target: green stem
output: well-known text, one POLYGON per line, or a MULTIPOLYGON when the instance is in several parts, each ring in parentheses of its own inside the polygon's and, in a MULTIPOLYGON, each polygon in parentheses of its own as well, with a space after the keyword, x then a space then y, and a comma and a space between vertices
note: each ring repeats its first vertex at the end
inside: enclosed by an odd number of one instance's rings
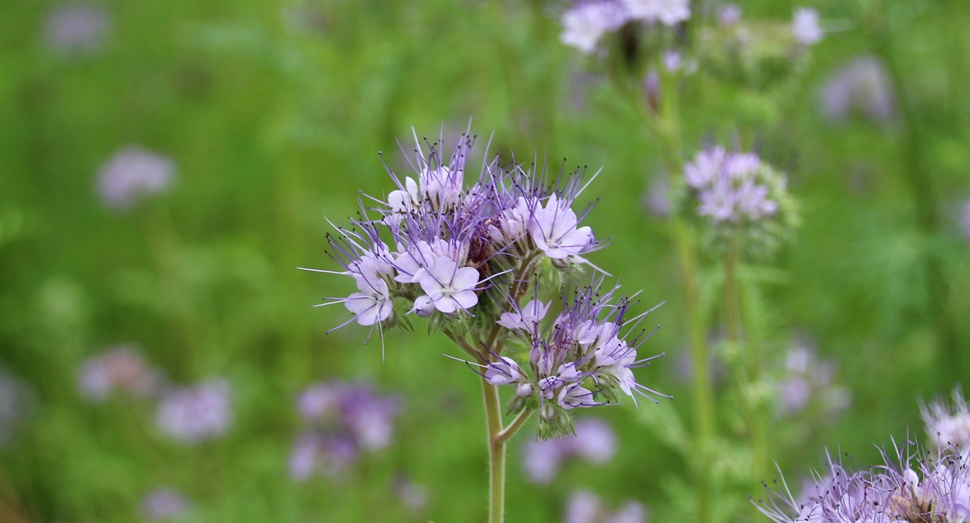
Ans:
POLYGON ((490 500, 489 505, 489 523, 502 523, 504 519, 505 455, 505 441, 498 438, 503 433, 499 396, 497 387, 488 383, 483 375, 481 378, 486 414, 487 427, 488 431, 490 500))
MULTIPOLYGON (((745 349, 744 353, 748 379, 750 383, 760 383, 762 371, 760 344, 760 330, 756 320, 756 310, 754 310, 754 291, 750 287, 751 283, 749 279, 747 284, 743 283, 738 286, 738 293, 740 312, 740 320, 745 336, 745 349)), ((768 413, 763 402, 758 397, 751 406, 752 417, 751 421, 752 463, 756 479, 766 478, 769 452, 767 435, 768 413)))
POLYGON ((518 432, 518 431, 524 424, 532 414, 532 410, 526 409, 521 412, 511 424, 496 436, 496 441, 502 443, 506 442, 518 432))

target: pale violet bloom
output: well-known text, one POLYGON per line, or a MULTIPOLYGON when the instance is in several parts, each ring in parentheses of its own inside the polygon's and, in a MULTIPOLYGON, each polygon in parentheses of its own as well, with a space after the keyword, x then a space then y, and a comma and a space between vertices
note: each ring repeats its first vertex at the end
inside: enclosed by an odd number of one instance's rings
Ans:
POLYGON ((723 26, 731 26, 739 22, 742 16, 742 8, 736 4, 726 4, 718 7, 718 22, 723 26))
POLYGON ((517 363, 512 359, 505 357, 499 357, 499 361, 489 363, 485 371, 485 378, 490 384, 499 386, 522 382, 526 379, 517 363))
POLYGON ((49 45, 57 52, 62 55, 92 54, 102 48, 111 31, 111 21, 104 9, 97 5, 86 3, 65 3, 54 8, 47 18, 45 24, 45 37, 49 45))
POLYGON ((341 393, 340 389, 328 383, 320 383, 307 388, 300 394, 297 400, 297 410, 302 419, 309 421, 313 421, 325 419, 333 415, 339 410, 341 398, 341 393))
POLYGON ((222 436, 227 431, 233 420, 232 403, 232 393, 229 383, 224 380, 211 380, 198 383, 191 387, 175 389, 165 394, 160 403, 156 417, 156 424, 165 434, 182 443, 192 444, 222 436))
POLYGON ((605 464, 615 455, 617 448, 616 434, 605 421, 595 418, 587 418, 577 421, 574 426, 575 436, 571 434, 556 439, 533 441, 526 444, 523 454, 523 465, 530 481, 541 484, 549 483, 554 479, 563 463, 573 457, 579 457, 595 465, 605 464))
POLYGON ((372 275, 354 275, 360 292, 354 293, 344 300, 345 307, 354 314, 358 324, 365 326, 370 326, 385 320, 390 316, 393 310, 393 305, 387 284, 383 279, 372 275))
POLYGON ((184 515, 189 506, 189 502, 185 495, 178 491, 172 488, 160 488, 151 492, 144 497, 142 501, 142 508, 146 518, 150 521, 163 521, 172 520, 184 515))
POLYGON ((510 312, 503 313, 497 323, 508 329, 519 329, 529 331, 534 331, 540 322, 546 315, 552 303, 543 304, 541 300, 532 300, 520 309, 520 313, 510 312))
POLYGON ((676 72, 680 70, 682 66, 682 56, 680 52, 676 50, 669 49, 664 51, 662 58, 664 67, 669 72, 676 72))
POLYGON ((168 158, 146 150, 138 146, 129 146, 120 150, 105 164, 100 168, 97 181, 97 191, 102 201, 107 207, 120 211, 129 211, 141 200, 153 195, 166 191, 174 182, 176 171, 174 163, 168 158))
POLYGON ((421 269, 418 278, 422 289, 427 294, 415 299, 415 309, 423 309, 430 303, 439 311, 447 314, 470 308, 477 304, 478 298, 475 289, 479 281, 479 271, 471 267, 459 267, 452 259, 443 256, 435 258, 433 266, 421 269))
POLYGON ((668 26, 673 26, 690 18, 690 0, 623 0, 623 3, 632 18, 640 20, 649 23, 659 22, 668 26))
POLYGON ((926 427, 926 433, 938 449, 944 449, 951 446, 966 454, 970 454, 970 411, 961 390, 958 386, 952 393, 952 403, 939 399, 933 402, 929 406, 921 405, 921 414, 926 427))
POLYGON ((823 115, 833 122, 842 122, 854 113, 858 113, 876 123, 885 123, 892 118, 895 107, 892 85, 888 73, 880 60, 873 56, 860 56, 853 59, 846 65, 836 70, 825 82, 819 90, 819 106, 823 115))
POLYGON ((794 416, 813 404, 826 421, 832 421, 843 411, 848 408, 851 402, 851 394, 847 388, 834 384, 835 366, 831 361, 820 359, 811 346, 805 343, 798 343, 786 351, 782 372, 776 384, 778 402, 777 407, 779 415, 794 416))
POLYGON ((440 166, 434 169, 429 166, 422 170, 419 176, 421 194, 432 204, 435 209, 445 209, 454 207, 458 202, 462 194, 464 175, 463 171, 458 169, 453 170, 446 166, 440 166))
MULTIPOLYGON (((558 397, 558 404, 565 410, 603 405, 604 404, 594 400, 592 391, 583 387, 578 383, 571 383, 561 388, 558 397)), ((629 391, 629 386, 624 390, 629 391)))
POLYGON ((647 515, 646 508, 640 503, 636 501, 627 501, 616 511, 611 513, 603 504, 598 496, 587 490, 580 490, 574 492, 569 499, 563 521, 567 523, 645 523, 647 515))
POLYGON ((162 382, 162 374, 148 365, 136 345, 120 345, 87 360, 80 370, 78 377, 78 386, 84 398, 93 403, 100 403, 106 400, 113 392, 117 391, 133 397, 147 397, 153 394, 162 382))
POLYGON ((574 211, 569 207, 567 202, 558 200, 557 196, 554 192, 548 199, 544 208, 538 209, 533 213, 532 236, 537 246, 549 257, 555 259, 563 259, 572 256, 577 256, 587 251, 597 243, 590 227, 586 226, 577 228, 578 220, 574 211))
POLYGON ((404 215, 415 212, 418 207, 423 200, 417 184, 412 177, 406 177, 405 182, 405 188, 402 190, 395 190, 390 192, 387 197, 391 215, 390 218, 394 221, 393 225, 399 225, 404 215))
POLYGON ((824 32, 819 23, 820 18, 817 10, 813 8, 799 8, 794 11, 791 29, 794 36, 797 42, 803 45, 812 45, 822 40, 824 36, 824 32))
POLYGON ((684 175, 686 184, 696 195, 698 204, 697 211, 698 215, 708 217, 715 222, 734 222, 749 221, 756 222, 762 218, 776 215, 779 209, 778 202, 770 197, 771 186, 783 187, 786 179, 772 171, 753 153, 728 153, 721 147, 715 147, 709 150, 697 153, 694 161, 684 166, 684 175))
POLYGON ((584 54, 590 54, 595 48, 597 43, 604 33, 618 29, 628 21, 628 13, 617 0, 588 0, 580 2, 575 6, 564 13, 561 20, 564 30, 560 37, 562 43, 576 48, 584 54))

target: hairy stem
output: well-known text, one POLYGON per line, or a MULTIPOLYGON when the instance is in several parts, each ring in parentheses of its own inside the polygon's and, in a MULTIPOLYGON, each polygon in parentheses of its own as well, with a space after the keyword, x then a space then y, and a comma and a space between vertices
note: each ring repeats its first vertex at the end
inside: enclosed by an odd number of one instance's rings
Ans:
POLYGON ((521 412, 511 424, 496 436, 496 441, 502 443, 506 442, 518 432, 518 431, 524 424, 532 414, 532 410, 526 409, 521 412))
POLYGON ((488 383, 483 375, 481 379, 485 406, 488 435, 489 457, 489 523, 502 523, 504 519, 505 454, 505 440, 498 439, 503 431, 498 390, 496 386, 488 383))

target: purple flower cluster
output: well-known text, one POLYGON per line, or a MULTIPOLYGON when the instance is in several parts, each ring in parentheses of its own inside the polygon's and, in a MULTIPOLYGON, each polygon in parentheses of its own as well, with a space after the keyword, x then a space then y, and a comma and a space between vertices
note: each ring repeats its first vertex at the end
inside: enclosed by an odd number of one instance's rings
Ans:
POLYGON ((921 405, 921 414, 926 427, 926 432, 936 449, 950 449, 962 453, 965 457, 970 456, 970 410, 963 396, 962 390, 958 387, 952 392, 952 404, 942 400, 933 401, 929 406, 921 405))
POLYGON ((173 184, 176 173, 176 167, 170 159, 137 146, 129 146, 120 150, 100 169, 97 181, 97 191, 104 205, 111 209, 123 212, 131 210, 141 200, 165 191, 173 184))
POLYGON ((591 53, 600 39, 605 33, 617 30, 625 24, 640 22, 648 25, 661 24, 668 26, 674 26, 690 18, 690 0, 580 0, 563 14, 561 21, 564 30, 560 38, 563 43, 576 48, 585 54, 591 53))
POLYGON ((832 422, 839 413, 847 408, 851 402, 851 392, 844 387, 832 385, 835 369, 833 363, 827 360, 820 360, 809 345, 799 344, 790 348, 786 354, 781 376, 776 383, 779 401, 777 407, 780 414, 786 416, 796 415, 810 405, 819 409, 824 419, 832 422))
POLYGON ((861 56, 855 58, 846 65, 838 69, 825 81, 819 92, 819 106, 824 116, 834 122, 840 122, 845 120, 855 112, 877 123, 885 123, 892 118, 894 111, 894 97, 891 81, 881 61, 873 56, 861 56))
POLYGON ((49 45, 58 53, 62 55, 77 55, 94 53, 102 47, 111 30, 111 21, 104 9, 95 5, 84 3, 61 4, 54 8, 45 21, 45 37, 49 45))
POLYGON ((791 28, 793 36, 798 43, 804 45, 813 45, 822 40, 824 36, 824 32, 819 23, 820 18, 818 11, 812 8, 799 8, 794 11, 792 24, 791 28))
POLYGON ((773 488, 766 486, 767 501, 759 499, 757 506, 764 514, 777 523, 791 523, 803 521, 819 523, 902 523, 906 522, 959 523, 970 520, 970 470, 965 459, 941 453, 932 458, 926 455, 903 455, 912 447, 908 443, 893 461, 884 454, 885 465, 861 471, 852 471, 829 459, 825 476, 817 474, 813 485, 796 500, 783 479, 780 487, 773 488))
POLYGON ((102 403, 114 392, 120 392, 132 397, 141 398, 149 397, 157 391, 163 380, 162 374, 147 364, 135 345, 120 345, 107 350, 100 354, 87 360, 80 370, 78 378, 78 385, 82 395, 92 403, 102 403))
POLYGON ((393 397, 378 395, 370 386, 363 384, 350 385, 339 382, 316 384, 304 390, 297 400, 297 409, 300 416, 309 426, 299 434, 289 461, 289 476, 298 481, 304 481, 317 472, 333 476, 353 463, 360 453, 379 450, 391 445, 393 433, 393 422, 400 410, 399 401, 393 397))
POLYGON ((619 392, 634 398, 636 392, 654 401, 647 393, 670 397, 637 383, 632 369, 649 365, 650 361, 665 354, 638 359, 637 350, 652 334, 636 330, 638 325, 651 310, 632 318, 625 318, 629 307, 634 304, 629 298, 617 296, 618 286, 608 290, 602 289, 603 277, 597 277, 590 286, 576 290, 571 301, 564 294, 561 313, 541 327, 541 323, 551 305, 536 299, 511 312, 503 313, 498 323, 524 340, 529 348, 529 373, 525 372, 512 358, 502 357, 481 367, 486 380, 493 385, 515 387, 515 396, 508 410, 515 412, 527 407, 538 408, 540 416, 540 433, 542 437, 571 432, 568 410, 619 402, 619 392))
POLYGON ((614 456, 617 446, 615 434, 607 422, 597 419, 585 419, 574 423, 575 435, 557 439, 532 441, 526 444, 523 450, 522 464, 530 481, 539 484, 547 484, 554 480, 563 463, 573 457, 580 457, 594 464, 604 464, 614 456))
POLYGON ((611 512, 604 507, 599 497, 587 490, 580 490, 574 492, 570 497, 563 519, 564 523, 645 523, 648 513, 646 507, 636 501, 626 501, 616 512, 611 512))
POLYGON ((226 380, 208 380, 189 387, 172 389, 163 394, 156 416, 156 425, 167 435, 184 444, 193 444, 222 436, 233 422, 232 399, 232 389, 226 380))
POLYGON ((578 225, 585 214, 578 215, 570 208, 582 189, 583 171, 560 177, 554 185, 547 186, 545 173, 526 172, 519 164, 501 168, 496 160, 484 164, 480 176, 470 188, 464 188, 466 160, 474 140, 463 134, 447 162, 440 155, 439 144, 431 145, 427 159, 417 142, 417 178, 400 178, 392 171, 388 170, 397 187, 374 210, 381 216, 369 220, 364 209, 361 219, 352 220, 352 227, 337 227, 342 235, 328 238, 332 258, 345 269, 336 273, 354 278, 359 292, 324 304, 343 303, 360 325, 374 326, 393 318, 395 297, 410 303, 406 313, 425 317, 437 313, 452 316, 472 313, 485 291, 493 287, 493 281, 517 267, 520 271, 545 259, 560 267, 589 262, 581 256, 601 246, 590 228, 578 225), (394 245, 394 250, 379 235, 386 227, 394 245))
MULTIPOLYGON (((686 184, 694 192, 699 203, 697 209, 699 215, 718 223, 727 222, 757 221, 763 217, 774 215, 778 210, 778 202, 770 198, 771 189, 770 182, 779 183, 765 178, 776 175, 767 168, 755 153, 728 153, 720 146, 712 149, 699 152, 692 163, 685 164, 684 175, 686 184)), ((779 182, 784 185, 784 178, 779 182)))
POLYGON ((377 218, 368 218, 366 208, 350 227, 337 227, 343 235, 329 238, 330 254, 344 271, 319 271, 353 277, 359 290, 347 297, 331 298, 324 305, 341 303, 356 316, 342 325, 355 321, 372 329, 410 323, 406 316, 431 317, 431 326, 445 333, 475 359, 469 363, 492 385, 516 388, 509 412, 540 410, 540 435, 571 433, 568 410, 617 402, 620 394, 655 392, 636 383, 632 369, 649 364, 656 356, 638 360, 637 349, 650 336, 634 332, 647 313, 629 319, 627 312, 634 302, 603 286, 605 276, 596 276, 591 286, 563 295, 561 313, 545 322, 551 303, 539 300, 540 281, 559 280, 588 264, 601 274, 584 256, 602 246, 590 227, 580 224, 592 206, 577 215, 572 205, 588 184, 584 169, 552 177, 545 169, 527 168, 513 162, 502 167, 497 159, 484 161, 476 182, 465 188, 466 161, 474 140, 464 133, 446 162, 439 154, 441 142, 430 146, 426 158, 419 141, 416 148, 416 177, 401 178, 389 170, 397 188, 384 200, 375 198, 377 218), (519 353, 531 372, 526 372, 513 357, 499 355, 503 347, 519 353), (520 306, 520 299, 534 291, 533 301, 520 306))

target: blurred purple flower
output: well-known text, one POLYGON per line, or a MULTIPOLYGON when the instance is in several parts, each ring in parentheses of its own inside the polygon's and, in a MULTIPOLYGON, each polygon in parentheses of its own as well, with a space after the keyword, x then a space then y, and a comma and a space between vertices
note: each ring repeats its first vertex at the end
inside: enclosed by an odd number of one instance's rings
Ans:
POLYGON ((662 219, 669 216, 672 207, 669 194, 670 193, 668 180, 666 176, 661 175, 656 177, 651 183, 647 193, 643 198, 643 202, 647 210, 654 216, 662 219))
POLYGON ((790 348, 786 354, 781 376, 776 384, 779 399, 778 412, 785 417, 798 414, 813 402, 820 408, 826 420, 831 420, 851 404, 851 394, 846 387, 832 385, 835 369, 831 361, 819 360, 811 346, 802 342, 790 348))
POLYGON ((399 412, 399 401, 393 396, 378 396, 370 386, 363 384, 350 385, 339 382, 315 384, 305 389, 297 399, 297 409, 301 416, 311 427, 299 435, 292 451, 289 464, 290 476, 296 481, 304 481, 317 472, 333 475, 351 464, 361 452, 380 450, 392 444, 393 422, 399 412))
POLYGON ((944 449, 951 447, 970 457, 970 410, 963 396, 962 390, 958 385, 952 393, 952 403, 940 398, 934 401, 928 406, 921 404, 921 413, 925 426, 926 432, 937 449, 944 449))
POLYGON ((799 8, 794 11, 791 29, 796 41, 803 45, 812 45, 822 40, 824 36, 824 32, 819 23, 819 14, 817 10, 813 8, 799 8))
POLYGON ((544 484, 549 483, 555 478, 563 462, 573 456, 579 456, 595 464, 605 464, 615 455, 617 445, 615 433, 605 421, 593 418, 588 418, 576 422, 574 426, 576 435, 553 439, 534 441, 530 442, 525 446, 523 454, 523 466, 530 480, 534 483, 544 484))
POLYGON ((742 16, 742 9, 736 4, 726 4, 719 7, 717 14, 719 24, 723 26, 731 26, 739 22, 742 16))
POLYGON ((105 164, 100 168, 97 183, 97 191, 104 205, 117 211, 127 211, 133 208, 140 200, 165 191, 173 184, 177 170, 173 162, 168 158, 146 150, 138 146, 127 146, 119 151, 105 164))
POLYGON ((620 509, 613 513, 606 510, 598 496, 587 490, 577 490, 571 495, 567 503, 567 508, 563 519, 564 523, 645 523, 647 516, 646 508, 640 503, 635 501, 626 501, 620 509))
POLYGON ((584 54, 589 54, 594 50, 597 43, 604 33, 618 29, 629 20, 629 13, 618 0, 581 0, 564 13, 561 20, 563 31, 560 38, 562 43, 576 48, 584 54))
POLYGON ((152 395, 162 382, 162 376, 160 372, 148 366, 136 345, 119 345, 88 359, 79 371, 78 385, 82 395, 90 402, 100 403, 106 400, 115 390, 133 397, 140 398, 152 395))
POLYGON ((96 52, 102 47, 111 30, 111 21, 104 9, 99 6, 85 3, 73 3, 56 6, 49 14, 45 22, 45 38, 48 44, 58 53, 62 55, 89 54, 96 52))
POLYGON ((428 506, 428 491, 426 487, 411 481, 403 474, 397 474, 393 482, 393 490, 401 503, 406 509, 414 515, 420 514, 428 506))
POLYGON ((160 488, 151 492, 144 497, 142 501, 142 508, 147 519, 151 521, 158 521, 174 519, 184 514, 189 504, 188 499, 180 492, 171 488, 160 488))
POLYGON ((211 380, 198 383, 192 387, 175 389, 165 393, 159 406, 156 417, 156 423, 164 433, 185 444, 192 444, 222 436, 227 431, 233 420, 231 387, 226 380, 211 380))
POLYGON ((691 13, 689 8, 690 0, 621 0, 633 20, 641 20, 649 24, 660 22, 664 25, 673 26, 690 18, 691 13))
POLYGON ((884 123, 891 119, 894 111, 894 98, 891 82, 885 69, 877 57, 870 56, 859 56, 836 71, 828 78, 819 91, 819 106, 823 115, 833 122, 842 122, 854 112, 857 112, 877 123, 884 123))

